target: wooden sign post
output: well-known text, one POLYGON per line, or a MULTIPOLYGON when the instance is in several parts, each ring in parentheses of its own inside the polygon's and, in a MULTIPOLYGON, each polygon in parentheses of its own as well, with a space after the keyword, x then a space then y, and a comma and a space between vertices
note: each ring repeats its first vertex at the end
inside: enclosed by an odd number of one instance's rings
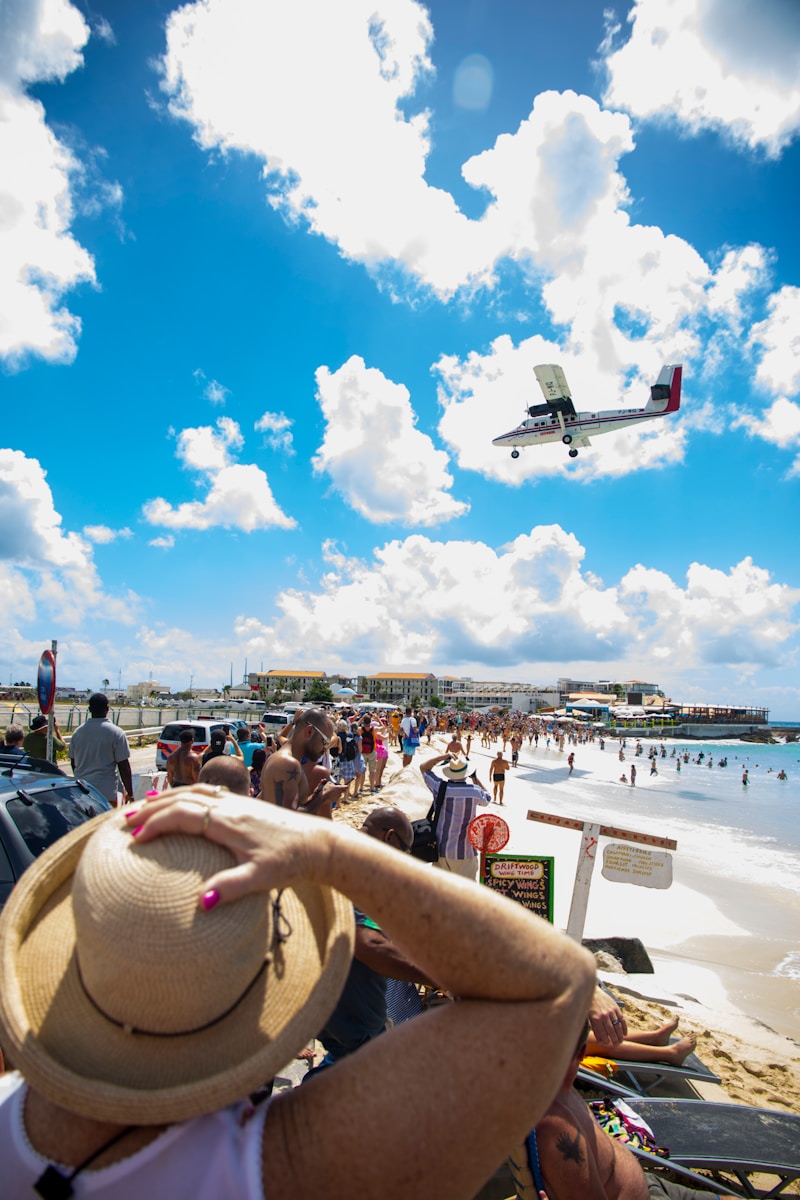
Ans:
POLYGON ((578 942, 582 940, 591 881, 600 836, 611 837, 617 840, 658 847, 664 850, 676 850, 678 845, 675 840, 637 832, 556 815, 529 810, 526 819, 582 832, 582 840, 566 933, 578 942))

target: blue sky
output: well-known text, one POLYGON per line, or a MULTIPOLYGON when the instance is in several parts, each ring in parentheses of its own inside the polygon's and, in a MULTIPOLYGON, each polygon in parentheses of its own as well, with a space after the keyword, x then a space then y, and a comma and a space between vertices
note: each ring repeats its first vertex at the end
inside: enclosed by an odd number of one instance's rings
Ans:
POLYGON ((0 63, 0 320, 0 679, 32 677, 41 650, 58 638, 60 681, 81 686, 154 677, 175 688, 239 679, 244 669, 417 670, 546 683, 559 676, 656 679, 675 700, 766 704, 776 719, 798 717, 800 562, 795 548, 800 454, 800 260, 795 207, 800 168, 800 12, 793 0, 762 0, 755 24, 746 0, 640 0, 613 10, 598 2, 350 0, 210 0, 177 8, 163 0, 3 0, 0 63), (684 363, 683 405, 674 417, 600 438, 571 461, 561 446, 527 449, 517 461, 490 443, 539 399, 533 365, 562 364, 579 408, 641 406, 662 363, 684 363))

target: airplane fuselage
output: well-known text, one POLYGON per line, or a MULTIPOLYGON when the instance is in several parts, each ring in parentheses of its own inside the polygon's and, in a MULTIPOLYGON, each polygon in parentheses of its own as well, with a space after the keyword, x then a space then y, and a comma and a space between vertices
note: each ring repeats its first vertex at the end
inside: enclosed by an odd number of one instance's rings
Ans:
POLYGON ((561 413, 525 419, 517 428, 493 439, 492 445, 514 447, 563 441, 566 434, 575 442, 584 437, 589 437, 627 427, 663 415, 657 412, 649 412, 644 409, 605 410, 599 413, 581 412, 566 417, 561 413))
POLYGON ((526 418, 516 428, 494 438, 491 444, 501 447, 512 447, 512 457, 516 458, 520 455, 517 448, 559 442, 569 447, 569 456, 576 457, 579 447, 590 446, 590 438, 658 418, 677 411, 680 405, 681 378, 682 370, 680 365, 664 366, 651 390, 651 396, 646 407, 637 409, 605 410, 598 412, 576 412, 561 368, 543 366, 534 368, 545 396, 545 403, 530 407, 526 418))

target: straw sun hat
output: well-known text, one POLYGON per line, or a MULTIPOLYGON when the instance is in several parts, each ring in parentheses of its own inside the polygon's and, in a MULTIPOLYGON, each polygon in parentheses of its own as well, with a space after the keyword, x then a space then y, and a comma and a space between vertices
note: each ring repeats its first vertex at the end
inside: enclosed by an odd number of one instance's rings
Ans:
POLYGON ((27 871, 16 886, 0 920, 0 1041, 31 1086, 57 1105, 84 1116, 127 1124, 169 1123, 211 1112, 246 1096, 269 1080, 324 1024, 338 998, 351 963, 353 932, 352 904, 333 889, 304 883, 278 892, 254 894, 205 912, 197 905, 205 879, 235 862, 228 851, 203 837, 165 836, 145 845, 135 843, 120 812, 113 812, 86 823, 51 846, 27 871))
POLYGON ((449 780, 455 782, 466 781, 470 772, 470 763, 464 758, 456 757, 442 768, 442 774, 449 780))

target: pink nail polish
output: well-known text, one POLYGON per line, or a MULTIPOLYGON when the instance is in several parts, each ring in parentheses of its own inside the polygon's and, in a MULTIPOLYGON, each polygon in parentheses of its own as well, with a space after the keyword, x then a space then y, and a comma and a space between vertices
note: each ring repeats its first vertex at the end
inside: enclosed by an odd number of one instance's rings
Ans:
POLYGON ((137 815, 138 810, 129 810, 124 815, 126 820, 130 820, 137 815))
POLYGON ((207 911, 216 906, 220 899, 220 895, 216 889, 211 889, 202 896, 201 901, 203 908, 207 911))
POLYGON ((143 825, 141 825, 136 828, 132 830, 132 836, 135 837, 142 831, 143 827, 143 825))

